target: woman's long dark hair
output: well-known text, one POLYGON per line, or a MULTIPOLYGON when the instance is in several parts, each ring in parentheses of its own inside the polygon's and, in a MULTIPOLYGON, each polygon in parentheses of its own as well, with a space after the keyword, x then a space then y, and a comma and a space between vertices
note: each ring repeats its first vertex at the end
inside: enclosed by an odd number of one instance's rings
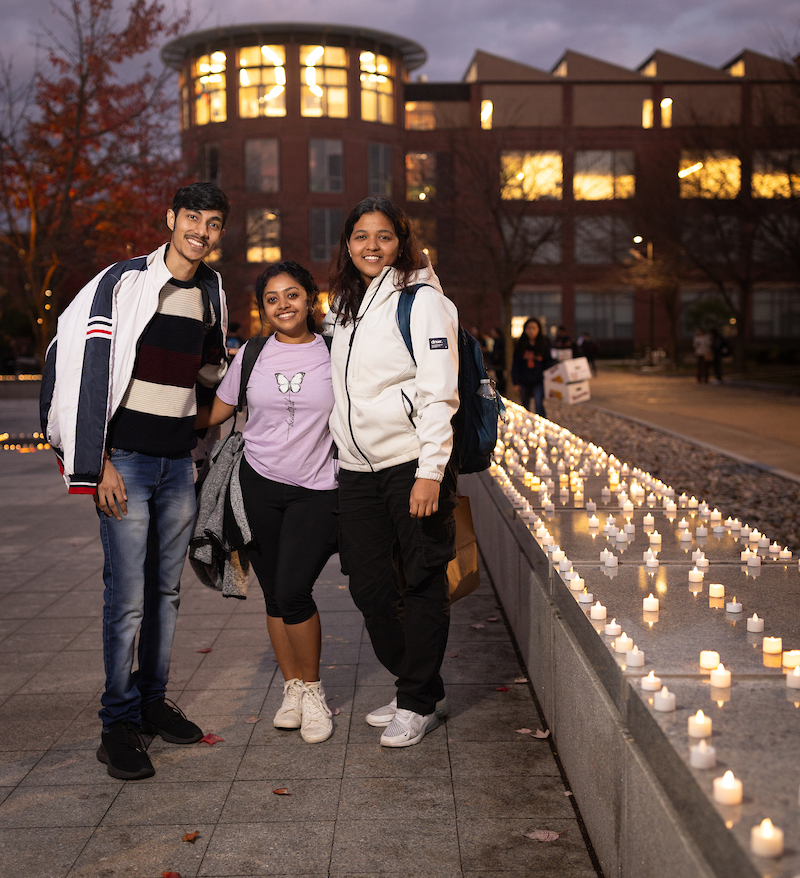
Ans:
POLYGON ((343 323, 354 321, 366 289, 364 281, 349 256, 348 243, 357 222, 362 216, 372 213, 381 213, 390 221, 399 240, 398 257, 393 267, 401 273, 401 286, 407 287, 411 273, 425 265, 425 260, 418 247, 407 216, 401 208, 385 197, 367 197, 355 206, 345 221, 337 248, 332 259, 329 275, 329 294, 331 306, 342 319, 343 323))
POLYGON ((263 300, 265 288, 270 280, 281 274, 287 274, 300 284, 307 294, 309 306, 309 313, 307 317, 307 326, 311 332, 316 332, 316 325, 311 312, 315 306, 319 290, 317 285, 310 271, 294 261, 286 260, 272 265, 261 273, 257 278, 255 288, 257 304, 262 324, 262 329, 266 328, 266 318, 263 300))
POLYGON ((517 341, 515 347, 515 353, 520 354, 531 347, 537 355, 544 355, 548 347, 547 340, 545 339, 541 323, 537 318, 528 318, 525 322, 521 335, 517 341), (532 323, 538 325, 539 333, 532 344, 525 331, 526 327, 532 323))

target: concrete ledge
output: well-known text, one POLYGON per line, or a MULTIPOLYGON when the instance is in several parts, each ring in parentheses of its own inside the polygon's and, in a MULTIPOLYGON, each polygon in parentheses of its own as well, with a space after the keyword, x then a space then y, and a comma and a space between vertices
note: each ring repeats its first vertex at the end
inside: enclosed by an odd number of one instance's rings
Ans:
POLYGON ((479 545, 504 606, 594 846, 606 875, 624 878, 674 878, 679 875, 706 878, 757 878, 759 871, 726 828, 724 822, 642 700, 640 692, 632 686, 561 579, 552 575, 547 557, 490 474, 486 473, 460 478, 459 491, 469 496, 479 545))

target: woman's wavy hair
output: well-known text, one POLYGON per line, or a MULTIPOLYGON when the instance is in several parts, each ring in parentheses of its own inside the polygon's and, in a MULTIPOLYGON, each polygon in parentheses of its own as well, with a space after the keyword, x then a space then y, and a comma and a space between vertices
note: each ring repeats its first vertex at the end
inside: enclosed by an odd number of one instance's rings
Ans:
POLYGON ((521 353, 530 348, 531 348, 538 354, 543 354, 547 346, 541 323, 537 318, 528 318, 525 322, 522 332, 515 345, 515 351, 521 353), (535 324, 539 327, 539 332, 534 342, 532 344, 526 334, 525 330, 529 324, 535 324))
POLYGON ((281 274, 287 274, 297 281, 306 292, 308 297, 309 311, 307 318, 308 329, 312 332, 317 332, 316 324, 311 312, 316 304, 319 289, 310 271, 294 261, 286 260, 272 265, 261 273, 256 280, 255 288, 257 304, 262 324, 262 329, 266 329, 268 325, 263 301, 265 288, 270 280, 281 274))
POLYGON ((411 229, 408 218, 402 209, 388 198, 372 196, 364 199, 355 206, 345 221, 340 238, 332 259, 329 274, 329 297, 332 307, 345 324, 355 319, 366 289, 364 281, 349 256, 348 243, 357 222, 362 216, 372 213, 381 213, 390 221, 399 240, 398 257, 393 267, 401 273, 401 287, 407 286, 412 273, 426 265, 425 257, 421 252, 411 229))

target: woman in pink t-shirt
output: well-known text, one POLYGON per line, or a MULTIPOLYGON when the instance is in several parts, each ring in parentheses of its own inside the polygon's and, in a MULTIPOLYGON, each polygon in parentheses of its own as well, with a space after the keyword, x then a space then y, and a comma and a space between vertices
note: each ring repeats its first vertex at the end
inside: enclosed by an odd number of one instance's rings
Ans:
MULTIPOLYGON (((336 471, 328 419, 334 403, 328 347, 315 330, 313 315, 318 289, 309 270, 289 260, 270 267, 256 281, 256 296, 263 324, 273 330, 255 364, 247 385, 248 419, 243 431, 244 449, 240 477, 245 510, 255 541, 246 550, 265 596, 268 633, 284 680, 283 701, 274 718, 274 726, 283 729, 300 729, 305 742, 322 742, 333 734, 332 718, 319 677, 321 634, 319 614, 312 596, 312 588, 327 560, 336 552, 336 471)), ((218 389, 211 411, 209 425, 220 424, 233 415, 238 401, 242 361, 243 345, 218 389)))

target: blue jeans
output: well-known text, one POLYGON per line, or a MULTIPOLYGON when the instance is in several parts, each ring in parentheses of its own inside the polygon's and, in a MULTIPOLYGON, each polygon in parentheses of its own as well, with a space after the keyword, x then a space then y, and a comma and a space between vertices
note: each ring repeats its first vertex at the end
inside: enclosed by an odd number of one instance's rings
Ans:
POLYGON ((106 732, 112 724, 125 720, 140 724, 141 707, 163 696, 167 685, 171 652, 180 598, 180 579, 190 539, 196 506, 191 456, 164 458, 116 449, 109 457, 123 479, 127 495, 127 513, 120 522, 98 511, 105 560, 103 573, 104 583, 103 643, 106 684, 99 715, 106 732), (135 638, 140 627, 137 671, 133 671, 135 638))

